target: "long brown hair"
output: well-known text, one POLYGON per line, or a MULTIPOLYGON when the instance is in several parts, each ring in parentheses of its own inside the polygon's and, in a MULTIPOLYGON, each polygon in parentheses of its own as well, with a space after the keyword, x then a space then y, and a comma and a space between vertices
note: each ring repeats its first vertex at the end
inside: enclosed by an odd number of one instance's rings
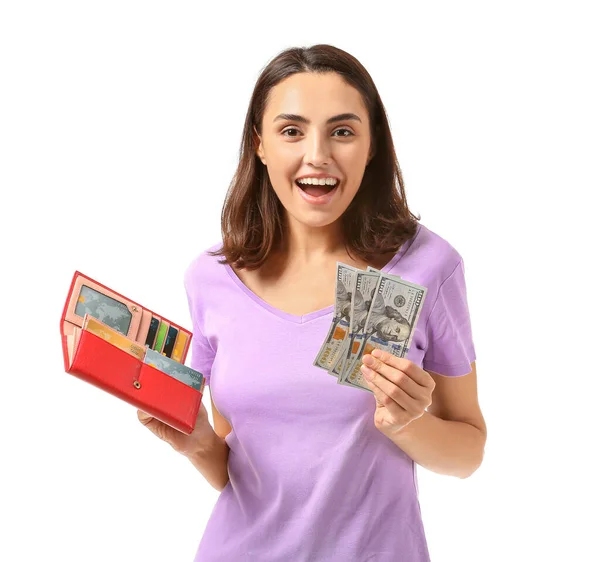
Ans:
POLYGON ((285 210, 271 185, 267 170, 257 155, 253 127, 262 135, 262 121, 270 90, 285 78, 300 72, 336 72, 350 85, 359 91, 369 114, 371 149, 376 152, 367 165, 360 187, 350 204, 340 218, 346 249, 350 255, 358 256, 367 261, 378 255, 397 251, 403 243, 414 236, 420 216, 414 216, 407 206, 403 181, 384 107, 371 76, 356 58, 340 49, 324 43, 307 48, 292 48, 282 51, 264 68, 257 81, 250 100, 243 131, 238 168, 229 187, 221 215, 222 247, 208 254, 224 256, 219 262, 233 264, 237 268, 256 269, 260 267, 273 249, 278 247, 284 235, 285 210))

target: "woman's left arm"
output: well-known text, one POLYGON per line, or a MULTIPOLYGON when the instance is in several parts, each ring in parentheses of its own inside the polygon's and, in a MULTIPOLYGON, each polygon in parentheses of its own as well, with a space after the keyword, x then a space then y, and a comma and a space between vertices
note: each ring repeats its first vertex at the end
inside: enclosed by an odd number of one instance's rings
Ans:
POLYGON ((366 381, 375 396, 377 404, 374 419, 376 427, 418 464, 434 472, 464 478, 473 474, 482 463, 487 435, 487 428, 478 403, 475 362, 471 363, 472 373, 458 377, 450 377, 423 370, 411 361, 380 350, 375 350, 363 357, 362 371, 366 381), (364 360, 372 354, 373 363, 364 360), (375 375, 369 378, 369 370, 375 375))

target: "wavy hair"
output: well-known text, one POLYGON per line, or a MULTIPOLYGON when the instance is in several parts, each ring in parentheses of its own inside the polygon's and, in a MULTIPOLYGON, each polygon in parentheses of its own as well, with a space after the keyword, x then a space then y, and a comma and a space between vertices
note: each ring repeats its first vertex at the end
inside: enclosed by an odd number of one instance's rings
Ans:
POLYGON ((346 251, 367 261, 378 255, 396 251, 415 234, 420 216, 414 216, 407 206, 402 176, 396 155, 385 109, 371 76, 358 60, 343 50, 327 44, 320 44, 305 48, 290 48, 281 52, 264 67, 254 87, 246 116, 240 150, 238 167, 228 189, 221 216, 222 247, 208 254, 225 258, 219 262, 250 270, 259 268, 273 249, 278 248, 284 235, 285 210, 271 184, 267 170, 256 153, 258 144, 253 129, 262 135, 262 122, 270 90, 284 79, 296 73, 307 72, 323 73, 336 72, 345 82, 359 91, 369 115, 372 157, 366 166, 361 184, 355 196, 340 218, 346 251))

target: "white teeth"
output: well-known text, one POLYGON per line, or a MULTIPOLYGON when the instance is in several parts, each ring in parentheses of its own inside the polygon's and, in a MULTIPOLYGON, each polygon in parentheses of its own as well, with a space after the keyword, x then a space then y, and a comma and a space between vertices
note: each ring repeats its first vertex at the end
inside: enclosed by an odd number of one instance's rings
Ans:
POLYGON ((337 180, 334 178, 304 178, 296 181, 299 183, 309 185, 332 185, 332 186, 337 184, 337 180))

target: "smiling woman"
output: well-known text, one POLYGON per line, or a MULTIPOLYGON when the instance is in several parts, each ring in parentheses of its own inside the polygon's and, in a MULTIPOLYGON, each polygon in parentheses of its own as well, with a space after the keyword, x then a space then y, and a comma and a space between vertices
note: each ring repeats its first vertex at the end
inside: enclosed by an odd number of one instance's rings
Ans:
POLYGON ((360 62, 349 54, 328 45, 317 45, 307 49, 291 49, 280 54, 263 71, 254 87, 245 121, 240 160, 224 206, 222 223, 223 245, 218 254, 237 270, 251 271, 260 268, 275 251, 286 252, 286 230, 304 224, 314 233, 325 226, 332 251, 339 253, 344 245, 358 263, 372 261, 383 255, 389 257, 415 235, 419 217, 412 214, 407 205, 402 177, 384 107, 372 79, 360 62), (306 177, 323 179, 331 176, 338 180, 333 189, 298 186, 297 179, 306 177))
POLYGON ((272 88, 260 128, 262 135, 254 128, 258 142, 257 155, 266 166, 271 184, 286 211, 298 220, 311 208, 297 209, 297 193, 309 204, 317 206, 322 215, 320 220, 315 217, 309 224, 319 226, 339 217, 353 200, 360 185, 368 159, 371 146, 368 113, 357 90, 349 85, 335 72, 313 73, 304 72, 292 75, 272 88), (299 107, 302 113, 277 113, 279 108, 299 107), (353 108, 355 112, 346 112, 329 116, 338 108, 353 108), (318 173, 324 160, 332 163, 325 172, 318 173), (293 180, 300 189, 289 192, 288 187, 293 180), (318 116, 313 121, 308 115, 318 116), (317 169, 310 171, 310 164, 317 169))
POLYGON ((197 256, 184 273, 193 326, 192 367, 204 374, 212 401, 215 435, 189 459, 221 492, 197 551, 196 560, 204 562, 254 560, 265 562, 285 560, 331 562, 368 560, 426 562, 429 558, 416 486, 415 457, 432 470, 465 477, 481 458, 481 439, 475 427, 423 414, 429 404, 439 413, 471 421, 476 410, 474 348, 471 335, 462 258, 446 241, 423 225, 408 209, 403 183, 382 101, 366 69, 351 55, 327 44, 284 50, 264 68, 254 88, 244 127, 239 163, 222 212, 222 240, 197 256), (414 326, 397 310, 372 294, 344 290, 338 297, 358 326, 371 314, 378 337, 401 342, 414 335, 414 343, 398 363, 373 363, 373 393, 340 384, 313 363, 336 313, 337 261, 364 270, 369 267, 427 288, 427 296, 414 326), (425 368, 445 377, 443 392, 434 393, 434 380, 425 368), (460 385, 460 400, 456 400, 457 378, 472 372, 467 384, 460 385))

